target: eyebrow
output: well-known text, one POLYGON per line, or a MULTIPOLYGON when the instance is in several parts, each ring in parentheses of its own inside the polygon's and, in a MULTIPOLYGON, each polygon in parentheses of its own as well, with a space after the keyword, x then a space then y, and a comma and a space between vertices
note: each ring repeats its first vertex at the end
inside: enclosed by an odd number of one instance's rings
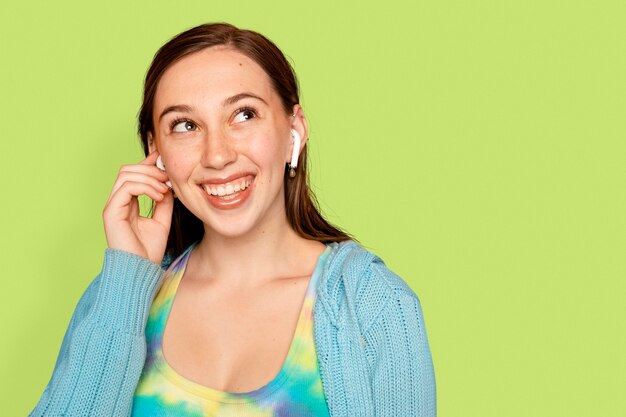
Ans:
POLYGON ((267 105, 267 102, 262 98, 252 93, 248 92, 244 92, 235 95, 224 100, 223 104, 221 105, 225 106, 231 105, 243 99, 247 98, 251 98, 259 100, 265 104, 267 105))
MULTIPOLYGON (((249 92, 245 92, 234 95, 228 98, 223 101, 222 106, 225 107, 233 104, 243 99, 247 98, 251 98, 259 100, 268 106, 268 103, 261 97, 249 92)), ((163 117, 167 114, 171 112, 178 112, 189 113, 193 111, 192 107, 185 105, 173 105, 165 108, 161 113, 158 119, 159 123, 163 117)))
POLYGON ((163 117, 167 114, 171 112, 178 112, 189 113, 193 110, 190 106, 186 105, 172 105, 174 106, 169 106, 164 109, 161 113, 158 119, 159 123, 163 117))

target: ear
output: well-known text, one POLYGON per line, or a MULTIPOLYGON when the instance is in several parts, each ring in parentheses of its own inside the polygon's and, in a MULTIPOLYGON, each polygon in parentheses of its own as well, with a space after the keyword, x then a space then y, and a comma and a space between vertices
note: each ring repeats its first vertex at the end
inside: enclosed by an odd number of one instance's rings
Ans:
POLYGON ((149 153, 151 153, 158 148, 156 148, 156 143, 154 142, 153 137, 151 132, 148 132, 147 137, 148 141, 149 153))
MULTIPOLYGON (((303 151, 308 139, 308 125, 302 108, 300 104, 293 105, 293 113, 289 118, 291 119, 290 128, 295 130, 299 133, 301 140, 299 154, 303 151)), ((288 164, 291 160, 293 140, 290 144, 286 158, 288 164)))

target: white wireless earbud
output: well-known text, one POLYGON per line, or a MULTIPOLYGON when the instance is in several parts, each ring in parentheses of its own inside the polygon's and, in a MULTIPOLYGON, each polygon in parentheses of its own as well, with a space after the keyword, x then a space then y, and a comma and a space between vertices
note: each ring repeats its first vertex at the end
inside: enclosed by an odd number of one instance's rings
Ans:
MULTIPOLYGON (((156 163, 157 169, 158 167, 161 171, 165 171, 165 167, 162 161, 161 155, 160 154, 157 158, 156 163)), ((168 179, 165 184, 171 189, 172 188, 171 183, 168 179)))
POLYGON ((301 138, 299 134, 295 129, 291 129, 291 137, 292 135, 294 141, 291 160, 290 164, 290 168, 295 171, 297 167, 298 158, 301 144, 301 138))
POLYGON ((162 161, 161 155, 159 155, 156 160, 156 165, 161 171, 165 171, 165 169, 164 165, 162 161))

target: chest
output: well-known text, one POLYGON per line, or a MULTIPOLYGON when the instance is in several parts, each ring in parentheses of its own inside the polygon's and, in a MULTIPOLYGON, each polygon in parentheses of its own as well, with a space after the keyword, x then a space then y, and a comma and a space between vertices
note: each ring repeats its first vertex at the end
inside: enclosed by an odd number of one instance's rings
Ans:
POLYGON ((190 279, 182 280, 179 285, 164 327, 162 345, 163 355, 170 366, 184 377, 201 385, 228 392, 248 392, 260 388, 275 378, 282 368, 292 343, 301 316, 309 277, 279 281, 251 291, 240 291, 225 290, 190 279))

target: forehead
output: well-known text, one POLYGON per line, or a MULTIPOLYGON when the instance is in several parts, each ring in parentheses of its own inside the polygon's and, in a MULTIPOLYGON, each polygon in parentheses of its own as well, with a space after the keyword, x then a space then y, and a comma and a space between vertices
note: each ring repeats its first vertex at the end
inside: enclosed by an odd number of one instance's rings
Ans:
POLYGON ((220 46, 204 49, 189 55, 171 65, 163 74, 158 84, 155 99, 155 109, 175 104, 193 104, 197 100, 207 104, 219 101, 244 91, 255 93, 269 101, 275 101, 279 98, 273 89, 269 77, 265 72, 255 61, 243 54, 231 48, 220 46))

